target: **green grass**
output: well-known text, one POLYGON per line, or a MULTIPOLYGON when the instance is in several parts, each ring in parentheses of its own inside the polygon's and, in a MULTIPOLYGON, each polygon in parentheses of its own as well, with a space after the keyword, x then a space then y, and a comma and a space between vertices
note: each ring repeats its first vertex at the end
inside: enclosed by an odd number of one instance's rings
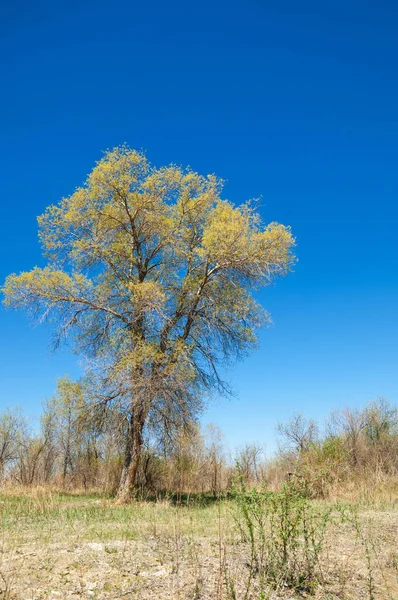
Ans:
POLYGON ((217 531, 216 505, 202 502, 186 505, 177 505, 167 501, 155 502, 134 502, 129 505, 117 505, 110 497, 97 494, 79 495, 66 494, 62 492, 40 497, 25 495, 0 494, 0 536, 11 538, 15 545, 27 543, 33 540, 40 541, 48 540, 60 542, 69 539, 92 541, 144 538, 150 535, 168 535, 178 519, 178 528, 186 534, 210 535, 217 531))

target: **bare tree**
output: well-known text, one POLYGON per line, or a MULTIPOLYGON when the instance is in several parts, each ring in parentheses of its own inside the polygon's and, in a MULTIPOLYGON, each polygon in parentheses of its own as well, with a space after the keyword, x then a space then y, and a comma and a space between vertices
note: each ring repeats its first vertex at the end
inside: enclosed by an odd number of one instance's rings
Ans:
POLYGON ((222 470, 224 459, 224 452, 222 440, 222 434, 219 428, 215 424, 211 423, 206 428, 205 446, 206 462, 208 464, 210 477, 210 489, 215 496, 222 488, 222 470))
POLYGON ((292 449, 299 454, 308 449, 318 440, 318 427, 315 421, 311 419, 307 419, 300 413, 296 413, 291 417, 287 423, 279 423, 276 429, 277 433, 282 437, 284 442, 287 447, 292 449))
POLYGON ((16 410, 13 411, 9 409, 0 414, 0 482, 4 477, 8 471, 18 458, 21 444, 26 434, 26 423, 20 412, 16 410))
POLYGON ((348 408, 342 410, 332 413, 331 417, 331 421, 335 426, 336 430, 343 436, 348 450, 352 466, 355 467, 359 464, 360 460, 361 437, 365 426, 365 413, 357 409, 352 410, 348 408))
POLYGON ((264 458, 264 447, 259 444, 253 443, 251 444, 246 444, 238 451, 235 462, 241 475, 244 479, 246 484, 253 483, 258 483, 260 478, 260 468, 261 462, 264 458))

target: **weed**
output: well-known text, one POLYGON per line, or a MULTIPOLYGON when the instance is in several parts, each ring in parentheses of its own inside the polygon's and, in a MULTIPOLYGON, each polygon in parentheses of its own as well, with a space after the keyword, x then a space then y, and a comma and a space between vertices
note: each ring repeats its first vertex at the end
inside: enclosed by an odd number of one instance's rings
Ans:
POLYGON ((249 570, 245 598, 248 597, 253 577, 258 575, 263 583, 261 593, 265 594, 264 584, 268 584, 274 589, 287 587, 300 592, 312 593, 321 578, 321 571, 319 565, 319 557, 322 550, 326 529, 331 517, 331 508, 323 508, 309 499, 305 486, 299 481, 284 482, 279 492, 270 492, 265 489, 246 491, 243 482, 236 490, 236 499, 238 511, 237 525, 243 539, 250 547, 247 565, 249 570))

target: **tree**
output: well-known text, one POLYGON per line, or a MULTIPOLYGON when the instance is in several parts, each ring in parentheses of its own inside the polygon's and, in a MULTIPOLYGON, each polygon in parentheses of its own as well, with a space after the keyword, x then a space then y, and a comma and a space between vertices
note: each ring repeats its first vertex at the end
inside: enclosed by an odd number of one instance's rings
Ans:
POLYGON ((83 390, 79 383, 71 381, 67 376, 58 380, 57 385, 57 394, 48 401, 45 410, 46 419, 51 421, 52 427, 52 432, 59 456, 62 481, 64 485, 68 474, 72 474, 76 468, 77 454, 80 440, 75 439, 80 438, 79 415, 84 406, 83 390))
POLYGON ((364 412, 357 409, 352 410, 348 408, 334 412, 331 416, 331 424, 342 436, 348 449, 351 464, 354 468, 358 466, 360 462, 361 439, 365 426, 365 416, 364 412))
POLYGON ((364 412, 364 430, 366 438, 369 444, 375 446, 381 443, 384 438, 392 435, 396 435, 398 431, 398 408, 391 404, 384 398, 381 397, 367 405, 364 412))
POLYGON ((68 376, 58 379, 57 386, 57 393, 46 404, 42 422, 42 429, 48 431, 49 439, 56 450, 59 463, 59 470, 64 486, 68 476, 74 477, 80 473, 84 487, 97 464, 99 456, 98 442, 101 432, 94 415, 92 415, 90 398, 81 382, 72 381, 68 376))
POLYGON ((261 462, 265 455, 264 448, 259 444, 254 443, 250 444, 246 444, 238 450, 238 452, 235 461, 239 473, 246 485, 254 482, 256 483, 260 480, 261 462))
POLYGON ((225 391, 227 387, 219 376, 219 364, 245 355, 256 343, 255 329, 268 318, 251 294, 252 287, 267 285, 290 270, 294 262, 292 250, 294 240, 288 227, 275 223, 265 226, 250 202, 237 207, 220 197, 222 182, 213 175, 205 176, 173 166, 157 169, 150 166, 144 154, 123 146, 107 152, 90 174, 85 184, 57 205, 50 206, 39 219, 40 236, 48 266, 8 277, 3 288, 6 306, 26 309, 34 318, 56 322, 56 344, 71 333, 78 350, 88 356, 101 375, 102 401, 106 404, 117 400, 123 408, 128 425, 124 468, 119 488, 119 498, 126 501, 132 494, 143 442, 143 430, 149 419, 168 421, 190 419, 200 408, 204 392, 216 388, 225 391))
POLYGON ((12 411, 9 408, 0 415, 0 482, 7 473, 7 469, 17 460, 21 444, 26 434, 26 423, 19 411, 12 411))
POLYGON ((206 438, 205 447, 207 458, 210 483, 210 488, 214 496, 221 490, 222 483, 222 467, 224 460, 224 452, 222 439, 223 437, 221 430, 214 423, 208 423, 206 430, 206 438))
POLYGON ((318 428, 316 423, 312 419, 308 420, 300 413, 295 413, 287 423, 279 423, 276 429, 277 433, 284 438, 286 443, 296 451, 299 454, 309 449, 318 439, 318 428))

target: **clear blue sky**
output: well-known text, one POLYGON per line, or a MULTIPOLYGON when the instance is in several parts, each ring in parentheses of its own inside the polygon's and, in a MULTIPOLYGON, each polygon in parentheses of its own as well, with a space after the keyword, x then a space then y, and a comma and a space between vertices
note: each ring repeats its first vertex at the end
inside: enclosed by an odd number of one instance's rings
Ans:
MULTIPOLYGON (((398 249, 397 245, 398 65, 398 10, 394 2, 260 2, 124 2, 82 1, 33 3, 8 0, 2 4, 0 19, 1 93, 0 98, 1 164, 0 277, 42 264, 37 237, 36 215, 81 184, 103 150, 123 142, 145 151, 156 166, 174 162, 187 165, 202 173, 214 172, 228 181, 224 195, 236 203, 261 195, 264 219, 290 224, 297 239, 298 263, 294 274, 259 295, 273 317, 273 327, 261 333, 261 349, 231 372, 238 399, 214 403, 203 420, 218 422, 231 446, 256 439, 272 449, 274 425, 297 409, 318 419, 337 406, 358 406, 379 395, 398 401, 398 249)), ((0 408, 17 402, 33 415, 39 414, 41 399, 52 395, 58 375, 78 374, 77 358, 65 350, 49 354, 50 332, 45 328, 32 328, 24 315, 0 310, 0 408)))

